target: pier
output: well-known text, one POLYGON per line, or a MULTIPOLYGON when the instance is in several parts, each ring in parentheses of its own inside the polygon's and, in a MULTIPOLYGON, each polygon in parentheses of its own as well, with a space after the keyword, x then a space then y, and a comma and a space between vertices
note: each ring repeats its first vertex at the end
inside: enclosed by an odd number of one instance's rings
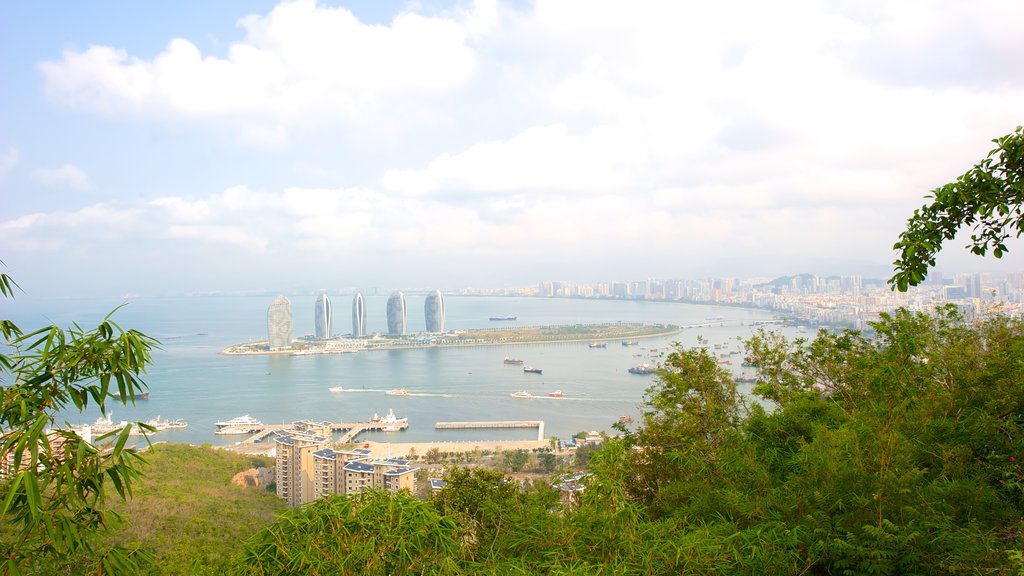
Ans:
POLYGON ((496 429, 519 428, 538 428, 538 433, 537 440, 541 441, 545 440, 544 433, 544 421, 540 420, 518 420, 514 421, 473 421, 451 422, 436 422, 435 430, 479 429, 496 429))
MULTIPOLYGON (((325 423, 332 433, 342 432, 342 435, 337 442, 342 443, 352 443, 358 435, 367 430, 397 429, 402 430, 408 428, 408 422, 374 422, 347 422, 325 423)), ((251 445, 260 443, 277 432, 294 428, 294 423, 288 424, 279 424, 265 425, 257 432, 240 441, 238 445, 251 445)))

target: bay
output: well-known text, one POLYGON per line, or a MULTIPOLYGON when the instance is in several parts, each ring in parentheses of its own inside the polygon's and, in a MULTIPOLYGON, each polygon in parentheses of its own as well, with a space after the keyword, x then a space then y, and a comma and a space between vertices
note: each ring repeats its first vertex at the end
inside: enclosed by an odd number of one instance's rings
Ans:
MULTIPOLYGON (((118 305, 112 319, 124 328, 135 328, 162 341, 146 378, 151 398, 128 407, 113 405, 114 420, 184 419, 188 429, 157 433, 151 440, 228 445, 241 438, 213 435, 214 422, 248 414, 267 423, 286 423, 296 420, 363 421, 392 409, 411 423, 406 431, 367 433, 359 438, 386 442, 535 439, 535 430, 490 430, 434 431, 436 421, 465 420, 544 420, 546 436, 566 437, 581 431, 607 431, 621 415, 638 419, 643 395, 655 378, 627 373, 630 366, 655 362, 675 344, 689 347, 708 342, 740 350, 738 338, 748 338, 756 328, 751 324, 772 319, 772 313, 763 310, 663 302, 583 299, 461 296, 446 295, 446 329, 637 322, 685 325, 711 323, 715 325, 688 329, 676 335, 639 340, 637 347, 610 341, 606 348, 591 348, 587 342, 367 351, 351 354, 295 356, 224 356, 220 350, 231 344, 266 339, 266 313, 273 296, 201 296, 130 299, 35 299, 24 297, 4 303, 3 315, 27 329, 49 324, 93 326, 118 305), (521 367, 502 363, 507 355, 543 369, 542 375, 524 374, 521 367), (386 396, 384 391, 403 387, 413 394, 407 397, 386 396), (523 389, 535 395, 532 399, 513 399, 510 394, 523 389), (517 316, 513 322, 491 322, 490 316, 517 316), (564 398, 544 397, 555 389, 564 392, 564 398), (336 385, 352 391, 329 392, 336 385)), ((296 336, 312 333, 315 294, 291 296, 296 336)), ((351 332, 350 295, 332 295, 335 334, 351 332)), ((366 296, 368 330, 384 331, 386 294, 366 296)), ((407 294, 410 332, 424 329, 423 295, 407 294)), ((100 415, 92 406, 86 412, 61 415, 71 424, 90 423, 100 415)), ((743 354, 735 354, 729 367, 738 373, 743 354)), ((792 337, 796 329, 781 328, 792 337)))

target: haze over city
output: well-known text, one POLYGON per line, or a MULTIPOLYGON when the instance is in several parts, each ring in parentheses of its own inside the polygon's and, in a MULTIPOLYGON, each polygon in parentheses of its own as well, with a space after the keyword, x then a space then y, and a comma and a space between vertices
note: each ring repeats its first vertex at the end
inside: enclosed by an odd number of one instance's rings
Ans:
MULTIPOLYGON (((970 2, 679 3, 675 2, 243 2, 91 5, 19 2, 0 5, 0 243, 6 270, 32 295, 161 294, 202 291, 279 290, 378 286, 433 287, 532 285, 556 277, 591 282, 612 278, 771 277, 802 272, 886 277, 891 271, 892 244, 926 194, 982 160, 997 138, 1024 121, 1023 4, 1014 0, 970 2)), ((1002 260, 970 256, 958 238, 942 253, 937 268, 947 273, 1021 270, 1024 248, 1018 240, 1002 260)))

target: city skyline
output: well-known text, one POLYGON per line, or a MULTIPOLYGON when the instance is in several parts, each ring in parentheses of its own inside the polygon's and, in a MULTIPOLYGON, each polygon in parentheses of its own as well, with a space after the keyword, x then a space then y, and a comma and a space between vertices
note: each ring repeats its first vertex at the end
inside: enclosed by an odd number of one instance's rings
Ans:
MULTIPOLYGON (((1021 123, 1024 76, 1014 54, 1024 53, 1024 5, 1007 0, 892 5, 888 2, 767 4, 750 0, 713 4, 454 1, 428 3, 276 1, 91 6, 46 1, 0 4, 0 65, 4 72, 0 129, 0 259, 27 294, 53 297, 261 290, 343 286, 356 270, 366 286, 513 286, 558 277, 595 281, 612 270, 623 277, 778 276, 796 271, 886 277, 899 233, 931 190, 954 179, 987 155, 992 141, 1021 123)), ((1016 239, 1002 260, 966 253, 967 231, 942 252, 937 266, 944 271, 1004 272, 1021 266, 1024 244, 1016 239)))

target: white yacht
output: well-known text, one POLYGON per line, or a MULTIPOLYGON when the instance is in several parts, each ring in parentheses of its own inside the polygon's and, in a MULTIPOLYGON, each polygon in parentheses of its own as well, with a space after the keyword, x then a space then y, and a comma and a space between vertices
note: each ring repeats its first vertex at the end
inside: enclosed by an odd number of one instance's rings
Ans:
POLYGON ((225 421, 215 422, 215 434, 223 435, 256 433, 263 429, 264 425, 262 422, 248 415, 241 416, 225 421))
POLYGON ((400 389, 395 389, 389 390, 385 392, 386 395, 393 396, 406 397, 411 395, 409 391, 403 388, 398 388, 400 389))
POLYGON ((527 391, 523 390, 525 391, 520 391, 512 393, 510 397, 524 399, 528 399, 533 398, 533 395, 527 391))

